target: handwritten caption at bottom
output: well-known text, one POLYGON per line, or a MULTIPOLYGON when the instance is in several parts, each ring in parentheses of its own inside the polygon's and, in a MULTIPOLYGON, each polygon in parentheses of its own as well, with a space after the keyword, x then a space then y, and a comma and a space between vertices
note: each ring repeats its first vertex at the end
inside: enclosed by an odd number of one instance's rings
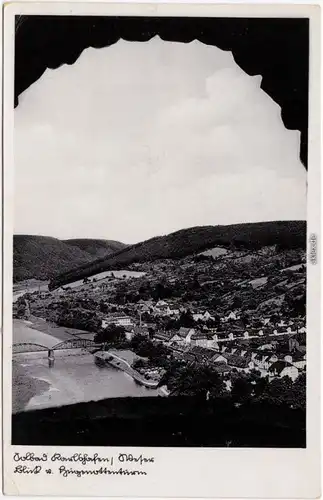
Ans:
POLYGON ((13 458, 14 468, 13 472, 16 474, 29 475, 58 475, 64 478, 107 475, 116 476, 146 476, 149 470, 148 465, 155 463, 155 458, 142 455, 135 456, 135 455, 124 453, 108 456, 102 456, 97 453, 91 455, 86 453, 76 453, 64 456, 60 453, 49 454, 45 453, 38 455, 32 452, 28 452, 24 454, 14 453, 13 458))

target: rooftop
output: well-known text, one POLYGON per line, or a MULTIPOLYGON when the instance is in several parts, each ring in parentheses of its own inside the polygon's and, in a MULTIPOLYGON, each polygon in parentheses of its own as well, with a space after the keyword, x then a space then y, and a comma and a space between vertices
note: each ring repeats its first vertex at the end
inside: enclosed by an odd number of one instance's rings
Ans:
POLYGON ((285 368, 292 367, 292 365, 288 362, 280 360, 276 362, 269 368, 269 372, 277 373, 280 374, 285 368))

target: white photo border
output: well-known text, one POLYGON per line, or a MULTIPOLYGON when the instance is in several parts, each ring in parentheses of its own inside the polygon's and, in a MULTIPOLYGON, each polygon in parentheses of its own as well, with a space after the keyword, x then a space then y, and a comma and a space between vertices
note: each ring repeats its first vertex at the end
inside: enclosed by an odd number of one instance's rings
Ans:
MULTIPOLYGON (((31 475, 13 475, 13 452, 44 451, 51 453, 58 451, 56 447, 11 446, 11 428, 12 310, 13 206, 14 146, 13 142, 14 98, 14 15, 101 15, 223 17, 305 17, 310 19, 310 59, 307 224, 307 235, 316 234, 319 242, 321 233, 320 194, 320 135, 320 9, 319 5, 263 4, 151 4, 52 2, 16 2, 5 4, 3 13, 4 23, 4 95, 3 99, 4 121, 4 155, 3 246, 4 250, 3 265, 3 429, 4 493, 10 495, 146 497, 226 498, 230 497, 251 498, 316 498, 320 493, 320 414, 319 410, 320 390, 320 257, 317 265, 307 265, 307 449, 189 448, 117 448, 118 452, 142 452, 149 456, 154 455, 156 462, 146 477, 129 478, 113 476, 72 478, 66 479, 54 475, 46 477, 46 482, 39 477, 31 475)), ((59 447, 59 452, 68 455, 71 451, 84 452, 83 448, 59 447)), ((96 452, 101 453, 109 448, 86 447, 86 453, 96 452)))

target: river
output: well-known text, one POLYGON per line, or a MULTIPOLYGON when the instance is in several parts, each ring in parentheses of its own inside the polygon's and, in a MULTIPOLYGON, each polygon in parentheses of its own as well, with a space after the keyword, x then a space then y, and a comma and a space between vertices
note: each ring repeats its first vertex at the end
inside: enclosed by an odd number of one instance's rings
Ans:
MULTIPOLYGON (((149 389, 138 384, 127 374, 108 365, 101 367, 95 364, 94 356, 83 349, 71 349, 63 351, 55 351, 55 362, 53 367, 48 367, 47 351, 32 353, 17 354, 13 356, 13 412, 51 407, 55 407, 82 402, 97 401, 102 399, 120 397, 139 397, 163 395, 161 390, 149 389)), ((28 342, 43 345, 50 348, 63 340, 31 328, 26 321, 15 320, 13 330, 13 343, 28 342)))

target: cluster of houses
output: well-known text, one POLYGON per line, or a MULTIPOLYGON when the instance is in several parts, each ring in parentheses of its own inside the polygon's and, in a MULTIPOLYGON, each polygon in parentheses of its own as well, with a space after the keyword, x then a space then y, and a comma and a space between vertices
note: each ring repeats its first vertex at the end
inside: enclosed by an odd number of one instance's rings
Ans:
POLYGON ((123 313, 110 313, 109 315, 102 319, 101 327, 106 329, 109 325, 113 325, 127 327, 131 327, 135 324, 132 318, 129 316, 123 313))
POLYGON ((291 342, 290 351, 288 354, 280 356, 273 352, 264 349, 250 350, 246 348, 228 347, 224 346, 215 348, 208 348, 196 345, 175 342, 170 342, 169 347, 172 351, 176 359, 188 362, 209 363, 218 371, 222 373, 227 373, 234 369, 248 373, 255 369, 264 377, 268 375, 269 379, 287 376, 294 380, 297 378, 300 372, 306 370, 306 353, 301 349, 293 348, 291 342))
MULTIPOLYGON (((269 326, 270 320, 266 318, 262 320, 263 328, 245 330, 240 328, 234 329, 234 323, 240 320, 237 313, 231 312, 227 315, 222 323, 227 323, 231 320, 231 328, 223 328, 220 324, 218 328, 210 329, 188 328, 181 327, 177 330, 156 330, 155 325, 140 322, 139 326, 136 320, 125 314, 119 312, 111 314, 101 321, 103 327, 113 324, 124 327, 128 341, 136 334, 148 336, 155 342, 163 344, 171 350, 175 358, 186 362, 211 363, 220 373, 226 373, 234 369, 248 373, 256 368, 261 375, 271 378, 289 376, 292 380, 296 379, 300 372, 306 369, 306 348, 298 342, 298 335, 307 332, 303 321, 292 321, 281 319, 274 326, 269 326), (288 353, 280 353, 279 342, 288 340, 288 353), (248 341, 256 338, 260 341, 257 348, 250 349, 248 341), (242 348, 238 341, 236 347, 231 347, 235 340, 241 340, 247 343, 242 348)), ((161 300, 155 307, 168 313, 169 305, 161 300)), ((207 312, 193 314, 199 319, 207 320, 212 316, 207 312)))
MULTIPOLYGON (((305 317, 299 322, 292 318, 281 318, 273 324, 269 317, 264 318, 256 314, 250 320, 249 335, 264 335, 268 333, 282 333, 284 332, 291 333, 296 329, 303 328, 304 333, 306 331, 305 326, 305 317), (261 328, 258 327, 261 323, 261 328)), ((163 300, 159 300, 155 304, 153 300, 140 300, 136 306, 136 311, 139 315, 146 312, 155 317, 162 316, 162 317, 177 318, 188 309, 183 306, 179 307, 170 302, 163 300)), ((216 330, 225 332, 233 329, 238 330, 245 328, 240 310, 230 310, 220 316, 220 321, 222 328, 216 330)), ((198 323, 206 323, 215 319, 213 315, 208 310, 201 311, 191 311, 193 320, 198 323)), ((248 331, 244 334, 248 337, 248 331)))
POLYGON ((151 300, 144 301, 143 299, 138 302, 138 311, 141 313, 148 313, 154 316, 173 317, 179 317, 181 313, 184 309, 183 308, 179 308, 163 300, 160 300, 155 303, 151 300))

